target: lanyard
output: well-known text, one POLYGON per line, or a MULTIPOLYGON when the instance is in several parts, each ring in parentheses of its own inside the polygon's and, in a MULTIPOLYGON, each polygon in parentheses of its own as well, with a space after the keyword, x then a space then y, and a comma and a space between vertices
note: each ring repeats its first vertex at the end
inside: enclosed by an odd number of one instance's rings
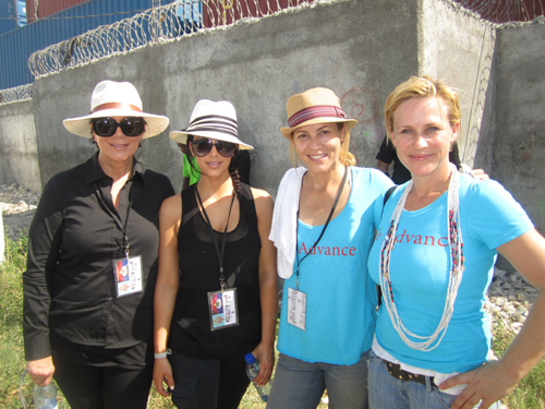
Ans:
POLYGON ((213 242, 217 253, 219 265, 219 276, 220 286, 222 290, 225 288, 224 264, 225 246, 228 226, 233 205, 235 196, 235 192, 233 191, 231 202, 230 204, 227 222, 223 233, 222 238, 221 250, 220 250, 216 235, 205 209, 198 191, 197 186, 195 186, 196 197, 198 202, 199 207, 201 208, 207 224, 211 232, 213 242))
POLYGON ((299 283, 299 269, 300 265, 305 258, 311 254, 323 236, 334 212, 336 208, 345 184, 347 177, 347 168, 345 165, 343 177, 340 185, 334 202, 330 211, 328 217, 324 226, 318 238, 313 245, 301 260, 299 260, 298 232, 299 228, 299 221, 300 201, 300 197, 297 211, 296 224, 296 252, 295 250, 297 267, 296 268, 296 288, 298 291, 299 283))
POLYGON ((129 202, 125 219, 124 224, 117 212, 114 213, 107 204, 102 194, 100 187, 96 181, 95 184, 95 192, 99 201, 105 209, 109 215, 113 218, 116 224, 121 231, 123 236, 122 243, 122 251, 129 260, 129 250, 130 246, 128 237, 127 232, 127 228, 129 217, 130 212, 132 205, 132 182, 129 192, 129 202))

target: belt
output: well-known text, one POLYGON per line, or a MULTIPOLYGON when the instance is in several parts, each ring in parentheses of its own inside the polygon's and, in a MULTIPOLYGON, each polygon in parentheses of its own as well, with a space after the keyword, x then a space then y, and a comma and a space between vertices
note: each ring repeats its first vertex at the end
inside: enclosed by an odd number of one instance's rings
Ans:
MULTIPOLYGON (((383 360, 386 365, 388 371, 391 376, 399 380, 416 382, 426 386, 426 378, 432 378, 431 377, 423 375, 416 374, 403 370, 399 364, 395 364, 385 360, 383 360)), ((430 380, 430 385, 434 385, 431 379, 430 380)))

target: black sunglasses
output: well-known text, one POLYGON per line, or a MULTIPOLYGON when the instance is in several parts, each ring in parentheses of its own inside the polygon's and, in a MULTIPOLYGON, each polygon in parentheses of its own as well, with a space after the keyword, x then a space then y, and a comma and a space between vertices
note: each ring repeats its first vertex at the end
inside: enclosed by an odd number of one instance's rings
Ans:
POLYGON ((209 138, 199 139, 191 142, 194 154, 199 157, 203 157, 209 154, 215 144, 217 150, 220 155, 227 158, 233 156, 236 150, 237 145, 233 143, 223 141, 219 141, 213 142, 209 138))
POLYGON ((110 137, 114 135, 118 127, 120 127, 124 135, 130 137, 136 137, 141 135, 145 129, 146 122, 143 118, 137 117, 127 117, 118 122, 114 119, 110 117, 104 118, 96 118, 92 119, 92 124, 94 132, 99 136, 104 137, 110 137))

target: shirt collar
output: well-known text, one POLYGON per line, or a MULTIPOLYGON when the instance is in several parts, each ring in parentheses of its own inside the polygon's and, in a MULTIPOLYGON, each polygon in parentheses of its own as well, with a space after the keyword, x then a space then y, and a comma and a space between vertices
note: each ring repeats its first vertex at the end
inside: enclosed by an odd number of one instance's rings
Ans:
MULTIPOLYGON (((100 166, 98 162, 98 151, 95 155, 87 161, 85 166, 86 184, 90 184, 100 180, 104 178, 110 178, 105 173, 100 166)), ((138 162, 136 158, 133 158, 134 162, 133 167, 133 174, 130 179, 132 179, 137 175, 143 181, 145 181, 144 175, 146 170, 142 164, 138 162)))

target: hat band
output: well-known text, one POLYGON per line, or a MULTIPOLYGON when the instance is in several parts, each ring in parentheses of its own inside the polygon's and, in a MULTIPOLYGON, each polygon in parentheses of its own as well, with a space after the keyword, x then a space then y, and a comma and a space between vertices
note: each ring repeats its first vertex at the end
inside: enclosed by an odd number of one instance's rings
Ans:
POLYGON ((126 109, 135 111, 142 112, 142 109, 134 105, 129 104, 117 103, 105 103, 94 108, 91 112, 92 113, 102 110, 111 109, 126 109))
POLYGON ((230 135, 238 138, 238 136, 237 132, 234 132, 228 129, 222 129, 218 127, 195 127, 193 128, 189 128, 185 130, 185 133, 192 134, 197 134, 200 132, 212 132, 228 134, 230 135))
POLYGON ((289 127, 292 128, 296 127, 302 123, 316 118, 323 117, 335 117, 340 118, 347 119, 347 115, 341 108, 333 106, 313 106, 301 110, 291 116, 288 120, 289 127))
POLYGON ((211 115, 207 116, 202 116, 194 119, 189 125, 185 131, 187 133, 196 133, 199 131, 213 132, 217 132, 229 134, 235 137, 238 137, 238 132, 237 123, 234 119, 227 117, 216 115, 211 115))

